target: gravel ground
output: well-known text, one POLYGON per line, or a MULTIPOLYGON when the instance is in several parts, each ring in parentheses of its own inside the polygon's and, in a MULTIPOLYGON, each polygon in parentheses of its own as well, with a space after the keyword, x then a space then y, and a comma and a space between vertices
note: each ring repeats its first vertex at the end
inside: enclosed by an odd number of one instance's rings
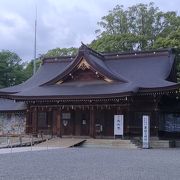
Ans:
POLYGON ((70 148, 68 149, 58 149, 42 151, 26 152, 7 154, 0 154, 0 180, 44 180, 50 180, 48 179, 57 180, 126 180, 180 180, 180 149, 170 149, 162 150, 164 149, 154 150, 143 150, 139 149, 135 150, 110 149, 96 148, 70 148))

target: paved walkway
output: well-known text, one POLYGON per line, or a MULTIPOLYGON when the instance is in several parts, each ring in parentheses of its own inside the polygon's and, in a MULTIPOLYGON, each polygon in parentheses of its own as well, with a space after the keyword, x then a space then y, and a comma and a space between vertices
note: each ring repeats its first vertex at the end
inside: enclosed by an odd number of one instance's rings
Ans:
POLYGON ((84 141, 84 139, 68 138, 55 138, 48 140, 39 144, 37 144, 31 147, 32 146, 24 147, 7 148, 4 148, 0 149, 0 154, 14 153, 21 152, 34 151, 49 150, 53 149, 66 148, 75 146, 80 143, 84 141))
POLYGON ((111 148, 63 148, 57 149, 49 150, 7 154, 0 154, 0 179, 3 180, 97 180, 165 180, 180 180, 180 149, 156 150, 150 149, 152 150, 126 149, 126 150, 111 148))
MULTIPOLYGON (((0 154, 13 153, 21 152, 34 151, 46 150, 62 148, 66 148, 73 147, 85 141, 85 139, 79 138, 62 138, 57 137, 50 139, 48 141, 48 139, 44 142, 37 144, 33 145, 35 146, 22 147, 4 148, 0 149, 0 154)), ((82 146, 83 147, 92 147, 96 148, 99 147, 104 148, 111 147, 115 148, 119 147, 116 145, 122 146, 122 148, 136 148, 135 146, 131 147, 129 146, 132 145, 128 143, 131 141, 118 140, 114 140, 94 139, 88 139, 86 144, 82 146), (92 146, 92 142, 94 143, 92 146)))
POLYGON ((39 151, 46 150, 57 149, 61 147, 37 147, 31 146, 33 147, 28 146, 30 147, 24 147, 10 148, 6 148, 0 149, 0 154, 4 154, 15 153, 24 152, 35 151, 39 151))

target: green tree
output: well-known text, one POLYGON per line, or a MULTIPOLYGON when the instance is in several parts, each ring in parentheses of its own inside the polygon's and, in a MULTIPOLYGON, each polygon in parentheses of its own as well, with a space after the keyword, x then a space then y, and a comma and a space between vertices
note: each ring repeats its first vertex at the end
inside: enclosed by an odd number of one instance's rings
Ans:
POLYGON ((168 33, 165 37, 161 37, 157 38, 155 42, 153 47, 154 49, 161 48, 170 48, 174 47, 175 48, 180 49, 180 28, 174 31, 173 30, 168 33))
POLYGON ((94 40, 90 45, 93 49, 98 50, 100 52, 111 52, 128 51, 132 51, 134 47, 139 39, 140 38, 132 34, 124 34, 120 35, 116 34, 118 35, 107 35, 103 36, 97 40, 94 40))
POLYGON ((176 61, 177 75, 177 79, 179 83, 180 81, 180 28, 174 31, 172 31, 165 37, 161 37, 157 38, 157 39, 154 44, 153 48, 155 49, 166 48, 172 48, 172 46, 175 50, 176 56, 176 61))
POLYGON ((11 86, 18 84, 24 81, 25 80, 24 73, 24 68, 23 70, 24 64, 23 65, 22 61, 19 56, 15 53, 8 51, 3 50, 3 51, 0 52, 0 88, 11 86))
POLYGON ((146 4, 138 4, 130 7, 126 9, 122 6, 116 6, 113 10, 109 11, 109 14, 101 18, 101 21, 97 23, 100 27, 100 29, 96 30, 97 35, 97 39, 93 41, 90 45, 93 48, 98 51, 124 51, 139 50, 143 50, 152 49, 154 46, 154 44, 158 38, 166 38, 172 31, 176 31, 180 26, 180 17, 174 12, 164 12, 160 11, 158 7, 154 7, 154 3, 150 2, 152 3, 146 4))
POLYGON ((66 56, 71 56, 76 55, 76 54, 78 50, 77 48, 73 47, 69 48, 57 48, 50 50, 45 54, 44 53, 44 57, 51 57, 66 56))

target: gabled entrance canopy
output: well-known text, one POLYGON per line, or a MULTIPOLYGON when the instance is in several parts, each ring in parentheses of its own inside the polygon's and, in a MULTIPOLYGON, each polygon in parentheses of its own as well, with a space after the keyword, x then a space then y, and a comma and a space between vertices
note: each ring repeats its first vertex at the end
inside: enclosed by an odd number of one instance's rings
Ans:
POLYGON ((42 85, 47 85, 60 84, 67 80, 70 76, 72 80, 73 79, 73 75, 76 71, 81 70, 83 71, 90 70, 96 75, 97 79, 99 79, 99 77, 105 81, 110 82, 120 82, 124 83, 128 81, 124 79, 126 78, 121 77, 117 74, 113 73, 105 64, 103 61, 104 60, 104 56, 94 51, 83 44, 82 45, 79 49, 78 53, 74 60, 69 64, 63 72, 51 80, 47 82, 44 84, 42 85))

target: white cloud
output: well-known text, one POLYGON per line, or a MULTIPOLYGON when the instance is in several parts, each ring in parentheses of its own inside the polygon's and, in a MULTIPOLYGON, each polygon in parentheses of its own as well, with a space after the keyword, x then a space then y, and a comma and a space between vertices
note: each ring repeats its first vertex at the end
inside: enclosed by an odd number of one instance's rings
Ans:
POLYGON ((25 50, 25 45, 31 35, 32 28, 29 25, 25 18, 16 13, 5 11, 0 11, 0 29, 1 41, 0 48, 2 49, 6 49, 11 50, 17 52, 19 51, 19 47, 22 47, 22 50, 25 50))

